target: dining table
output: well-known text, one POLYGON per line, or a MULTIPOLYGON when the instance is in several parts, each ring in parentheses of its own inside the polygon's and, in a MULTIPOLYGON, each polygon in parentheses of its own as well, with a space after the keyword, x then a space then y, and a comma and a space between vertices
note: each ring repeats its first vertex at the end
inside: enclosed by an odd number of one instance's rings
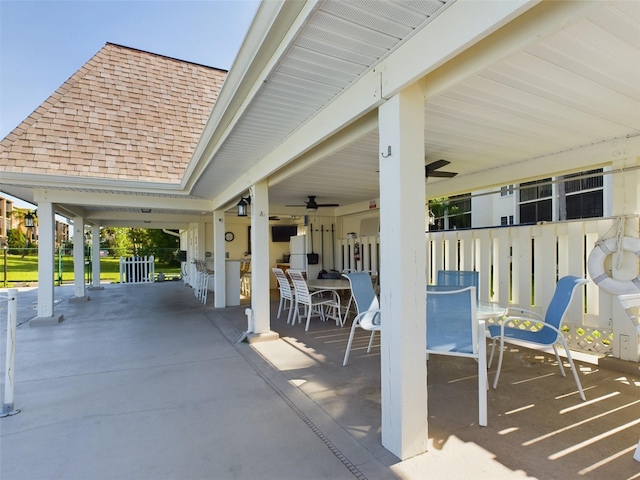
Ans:
MULTIPOLYGON (((484 320, 486 327, 497 322, 497 320, 505 316, 508 311, 508 307, 501 306, 500 304, 492 302, 481 301, 477 301, 476 306, 476 316, 478 320, 484 320)), ((428 285, 427 288, 427 296, 429 291, 448 290, 453 290, 467 287, 460 286, 428 285)))
POLYGON ((340 303, 341 307, 339 313, 340 318, 338 320, 341 326, 343 326, 350 308, 353 299, 350 290, 350 282, 344 278, 338 279, 308 279, 307 282, 309 289, 314 290, 331 290, 336 292, 340 298, 340 303), (345 295, 345 290, 348 290, 349 300, 343 314, 342 309, 342 303, 343 295, 345 295))

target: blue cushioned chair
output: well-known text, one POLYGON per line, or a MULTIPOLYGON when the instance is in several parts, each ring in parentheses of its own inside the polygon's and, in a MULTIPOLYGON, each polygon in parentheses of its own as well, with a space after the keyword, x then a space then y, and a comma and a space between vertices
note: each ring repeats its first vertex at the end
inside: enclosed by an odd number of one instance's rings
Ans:
POLYGON ((476 359, 478 364, 478 390, 479 412, 479 425, 487 427, 487 376, 485 328, 483 320, 478 321, 476 315, 476 296, 475 287, 466 287, 458 290, 444 289, 429 289, 427 293, 427 329, 426 342, 427 354, 435 354, 464 357, 476 359))
POLYGON ((584 402, 585 396, 577 372, 564 336, 561 331, 562 324, 574 294, 576 287, 589 283, 586 279, 573 276, 566 276, 558 280, 554 294, 548 307, 544 318, 534 312, 517 308, 518 315, 510 315, 504 319, 501 325, 494 325, 488 327, 493 343, 489 363, 491 365, 496 345, 499 339, 500 345, 498 365, 494 381, 493 388, 497 387, 502 364, 505 342, 511 342, 534 348, 538 346, 552 346, 558 362, 562 376, 565 376, 563 364, 559 356, 556 344, 560 343, 565 350, 581 398, 584 402), (542 325, 542 328, 536 331, 526 330, 507 326, 514 321, 527 321, 542 325))
POLYGON ((437 277, 436 284, 439 286, 456 286, 465 287, 472 286, 476 288, 476 301, 478 300, 479 276, 477 271, 440 270, 439 270, 437 273, 437 277))
POLYGON ((351 293, 356 305, 357 314, 353 321, 343 362, 343 366, 347 365, 348 359, 354 336, 355 328, 359 326, 365 330, 371 331, 371 334, 367 351, 370 353, 375 333, 381 329, 379 302, 374 290, 371 277, 367 272, 359 272, 357 273, 344 273, 343 276, 349 280, 351 288, 351 293))

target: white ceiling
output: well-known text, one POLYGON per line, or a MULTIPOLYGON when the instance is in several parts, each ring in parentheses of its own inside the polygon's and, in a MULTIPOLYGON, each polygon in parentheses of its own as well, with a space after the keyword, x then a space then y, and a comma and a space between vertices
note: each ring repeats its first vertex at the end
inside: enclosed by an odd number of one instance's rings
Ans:
MULTIPOLYGON (((425 130, 425 164, 443 158, 452 163, 443 169, 458 172, 454 180, 429 178, 426 191, 459 193, 466 188, 500 186, 541 176, 540 169, 532 168, 539 159, 640 134, 640 2, 607 2, 552 33, 497 61, 433 94, 426 87, 425 130), (506 173, 484 177, 481 186, 474 177, 486 170, 506 173)), ((328 105, 347 91, 360 77, 422 29, 430 29, 430 24, 455 1, 353 1, 347 2, 327 1, 318 3, 251 100, 205 168, 190 192, 190 199, 213 199, 328 105)), ((304 212, 304 208, 292 211, 283 205, 304 203, 308 195, 315 195, 318 203, 337 203, 343 206, 378 198, 378 133, 375 128, 294 175, 270 180, 270 214, 304 212)), ((181 207, 177 197, 172 209, 148 196, 146 202, 156 214, 182 212, 189 215, 201 215, 200 207, 181 207)), ((114 219, 122 218, 122 205, 117 209, 88 202, 79 205, 106 223, 112 210, 114 219)), ((545 175, 575 170, 575 165, 547 161, 545 175)), ((141 205, 135 202, 128 211, 138 213, 141 205)), ((582 166, 589 166, 586 154, 582 166)))

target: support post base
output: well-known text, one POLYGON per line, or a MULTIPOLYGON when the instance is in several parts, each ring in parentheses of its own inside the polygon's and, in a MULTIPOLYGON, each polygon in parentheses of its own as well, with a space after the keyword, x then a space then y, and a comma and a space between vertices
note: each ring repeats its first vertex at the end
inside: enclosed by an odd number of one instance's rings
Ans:
POLYGON ((272 341, 279 339, 279 333, 272 331, 267 332, 258 334, 254 333, 247 335, 247 340, 250 344, 254 343, 272 341))
POLYGON ((90 298, 89 296, 85 296, 83 297, 73 297, 69 299, 69 303, 80 303, 85 302, 90 300, 90 298))
POLYGON ((29 326, 39 326, 56 325, 63 321, 64 318, 62 314, 60 315, 56 315, 49 317, 35 317, 29 321, 29 326))

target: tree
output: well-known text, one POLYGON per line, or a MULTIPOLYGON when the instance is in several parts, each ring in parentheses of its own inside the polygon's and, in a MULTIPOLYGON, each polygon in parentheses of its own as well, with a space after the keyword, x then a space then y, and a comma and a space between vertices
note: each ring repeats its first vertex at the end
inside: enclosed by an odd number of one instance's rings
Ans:
POLYGON ((149 229, 147 232, 148 246, 154 250, 154 254, 158 260, 164 263, 171 264, 178 261, 177 258, 177 254, 181 240, 177 237, 166 233, 162 230, 156 229, 149 229))
POLYGON ((12 249, 16 249, 23 248, 26 242, 26 237, 24 233, 18 229, 10 229, 7 233, 7 244, 8 248, 12 249))
POLYGON ((110 250, 110 255, 116 257, 121 256, 125 256, 129 253, 132 246, 127 234, 129 229, 123 228, 110 227, 101 229, 101 246, 110 250))

